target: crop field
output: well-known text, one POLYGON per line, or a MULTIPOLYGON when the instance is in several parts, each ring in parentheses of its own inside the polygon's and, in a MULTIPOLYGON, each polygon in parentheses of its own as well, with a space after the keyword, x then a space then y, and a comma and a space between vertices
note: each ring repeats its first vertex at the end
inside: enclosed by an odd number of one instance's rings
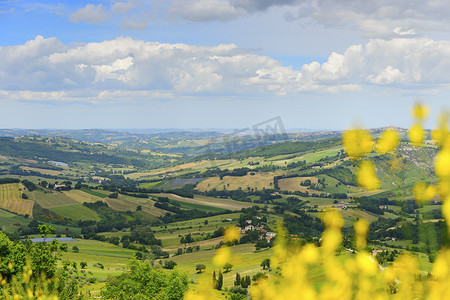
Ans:
POLYGON ((40 172, 38 173, 45 174, 55 176, 61 175, 64 176, 77 176, 77 174, 68 170, 55 170, 36 168, 32 167, 28 167, 22 166, 21 169, 29 171, 40 172))
POLYGON ((177 200, 173 200, 173 198, 171 201, 178 204, 183 208, 188 209, 195 209, 202 210, 208 212, 224 212, 225 210, 225 209, 217 207, 208 206, 199 204, 185 202, 177 200))
POLYGON ((81 203, 87 202, 91 203, 99 201, 105 201, 104 197, 99 197, 86 192, 81 190, 71 190, 69 191, 64 191, 63 193, 74 200, 75 201, 79 204, 81 203))
POLYGON ((81 191, 82 191, 91 195, 101 198, 106 198, 108 195, 106 190, 106 192, 102 192, 93 190, 82 189, 81 191))
POLYGON ((137 207, 137 205, 136 204, 123 199, 119 195, 119 198, 105 198, 105 200, 111 208, 117 210, 122 211, 126 211, 130 210, 131 211, 135 211, 137 207))
POLYGON ((142 188, 146 188, 149 189, 161 183, 161 181, 158 181, 156 182, 147 183, 147 184, 141 186, 142 188))
POLYGON ((219 190, 236 190, 240 188, 244 190, 251 189, 255 189, 260 190, 273 188, 273 181, 274 173, 260 173, 256 172, 255 175, 235 176, 224 176, 222 180, 218 177, 214 177, 208 178, 200 182, 196 187, 197 190, 202 191, 206 191, 214 189, 219 190))
POLYGON ((32 211, 34 204, 34 200, 26 200, 22 199, 21 194, 22 194, 20 186, 17 182, 12 184, 4 184, 0 185, 0 208, 1 208, 24 215, 27 214, 32 217, 32 211))
MULTIPOLYGON (((156 207, 154 207, 155 200, 154 202, 151 198, 140 198, 119 194, 118 198, 117 199, 124 202, 123 209, 128 208, 132 211, 136 209, 138 205, 140 205, 145 213, 147 213, 153 216, 158 217, 168 212, 164 210, 156 207)), ((112 204, 109 205, 120 205, 113 199, 107 198, 107 202, 112 204)))
POLYGON ((308 189, 308 186, 302 186, 300 185, 302 181, 309 180, 313 183, 317 183, 319 178, 315 177, 293 177, 291 178, 284 178, 279 180, 278 183, 280 190, 292 191, 296 191, 307 192, 311 194, 315 193, 316 194, 324 193, 319 191, 308 189))
MULTIPOLYGON (((238 272, 243 276, 256 274, 258 272, 263 272, 262 268, 260 264, 263 259, 268 258, 272 255, 273 251, 274 250, 270 249, 263 251, 255 252, 254 244, 243 244, 232 247, 233 259, 231 263, 233 267, 231 271, 223 274, 224 276, 224 287, 232 288, 235 277, 235 273, 238 272)), ((169 259, 177 262, 179 270, 185 270, 189 273, 189 278, 197 282, 201 275, 210 278, 212 275, 212 271, 215 269, 217 275, 219 268, 213 268, 212 260, 217 250, 202 250, 197 252, 189 253, 173 257, 169 259), (207 267, 203 274, 197 274, 196 269, 196 264, 203 264, 207 267)))
POLYGON ((100 218, 96 212, 92 210, 81 204, 78 204, 74 205, 62 206, 51 208, 51 210, 60 215, 71 219, 75 221, 82 220, 82 221, 87 220, 91 220, 98 221, 101 219, 100 218))
POLYGON ((325 179, 325 187, 324 191, 331 193, 347 193, 347 194, 359 192, 363 191, 363 189, 358 187, 350 186, 343 184, 339 181, 334 178, 327 175, 322 174, 318 176, 325 179))
POLYGON ((162 194, 154 194, 153 196, 167 197, 170 199, 179 201, 187 203, 195 204, 205 206, 209 206, 229 210, 241 210, 242 208, 246 208, 250 207, 254 205, 253 203, 248 203, 227 199, 221 199, 195 195, 194 199, 187 198, 172 194, 160 193, 162 194))
POLYGON ((45 208, 51 208, 70 205, 79 204, 78 202, 64 192, 41 190, 36 190, 28 194, 29 198, 37 202, 41 206, 45 208))

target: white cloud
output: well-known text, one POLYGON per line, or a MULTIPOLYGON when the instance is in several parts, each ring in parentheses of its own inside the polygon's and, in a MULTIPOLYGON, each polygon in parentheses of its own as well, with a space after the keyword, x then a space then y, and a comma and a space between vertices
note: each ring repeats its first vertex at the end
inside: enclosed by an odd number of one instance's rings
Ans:
POLYGON ((232 6, 228 1, 224 0, 174 0, 171 5, 169 12, 169 16, 178 16, 186 20, 191 21, 198 22, 218 20, 219 21, 226 21, 234 19, 242 15, 243 11, 239 9, 232 6))
POLYGON ((78 23, 81 21, 89 22, 92 23, 97 24, 106 20, 109 18, 109 14, 105 9, 102 4, 96 5, 91 4, 87 4, 86 6, 82 8, 71 14, 69 20, 72 22, 78 23))
POLYGON ((331 53, 325 63, 312 62, 297 70, 282 65, 280 61, 228 44, 207 47, 182 44, 173 44, 141 41, 128 38, 118 38, 114 40, 68 46, 53 38, 46 39, 39 36, 23 45, 0 47, 0 89, 2 98, 10 99, 29 98, 35 100, 44 99, 51 100, 102 101, 106 99, 144 99, 212 95, 233 97, 267 95, 296 95, 306 91, 318 93, 352 91, 364 89, 368 86, 397 89, 405 91, 412 88, 416 91, 437 90, 450 87, 450 42, 419 38, 400 38, 388 40, 374 39, 363 45, 352 45, 342 53, 331 53))
POLYGON ((395 1, 375 0, 371 1, 351 0, 173 0, 171 4, 170 15, 176 15, 186 20, 199 22, 216 20, 223 21, 230 20, 250 14, 266 11, 271 8, 287 6, 289 11, 285 16, 286 21, 300 20, 306 23, 313 22, 327 27, 353 29, 358 29, 367 37, 397 37, 414 36, 419 32, 430 30, 448 30, 450 23, 448 16, 450 12, 450 6, 446 0, 425 1, 421 0, 399 0, 395 1))

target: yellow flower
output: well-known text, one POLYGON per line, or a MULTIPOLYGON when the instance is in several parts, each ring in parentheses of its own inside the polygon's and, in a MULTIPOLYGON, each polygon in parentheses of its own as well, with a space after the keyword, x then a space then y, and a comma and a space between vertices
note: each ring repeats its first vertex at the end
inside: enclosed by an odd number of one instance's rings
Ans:
POLYGON ((421 125, 419 124, 415 124, 415 125, 411 127, 408 131, 408 136, 410 140, 413 145, 418 146, 422 145, 423 141, 425 137, 425 132, 421 125))
POLYGON ((361 161, 359 168, 357 172, 357 180, 359 185, 367 190, 375 190, 380 188, 380 182, 377 177, 376 174, 375 169, 375 165, 370 161, 361 161))
POLYGON ((364 274, 372 275, 376 273, 378 269, 378 265, 373 257, 368 254, 368 253, 364 251, 357 254, 356 259, 358 267, 364 274))
POLYGON ((444 202, 442 206, 442 213, 446 221, 447 225, 449 228, 450 230, 450 200, 448 197, 444 202))
POLYGON ((323 249, 328 252, 334 252, 339 246, 342 240, 342 234, 340 230, 336 228, 331 228, 326 230, 325 230, 322 235, 322 239, 321 244, 323 249))
POLYGON ((431 184, 427 186, 427 184, 423 182, 418 182, 420 183, 415 184, 413 188, 413 193, 417 202, 419 203, 423 203, 431 201, 435 196, 437 193, 437 188, 431 184))
POLYGON ((419 120, 423 120, 427 118, 430 110, 429 109, 428 107, 421 103, 415 103, 417 104, 413 107, 412 112, 413 117, 414 117, 419 120))
POLYGON ((450 181, 448 180, 440 180, 437 186, 439 196, 442 200, 446 199, 446 198, 450 193, 450 181))
POLYGON ((344 149, 348 156, 352 158, 358 158, 373 151, 374 142, 370 134, 364 130, 353 129, 355 130, 351 130, 345 131, 343 135, 343 139, 344 149))
POLYGON ((383 154, 388 153, 394 151, 397 147, 399 143, 399 136, 397 132, 394 130, 390 129, 385 131, 384 131, 381 136, 378 140, 376 146, 376 150, 378 153, 383 154))
POLYGON ((214 265, 221 267, 225 265, 226 263, 230 262, 231 258, 231 251, 230 247, 224 246, 223 246, 217 250, 213 260, 214 265))
POLYGON ((365 248, 366 244, 366 238, 369 227, 369 222, 365 219, 359 219, 354 225, 354 226, 356 237, 357 249, 361 249, 365 248))
POLYGON ((450 177, 450 148, 449 150, 447 146, 437 153, 435 160, 435 172, 437 176, 441 179, 450 177))
POLYGON ((319 258, 319 252, 317 248, 314 244, 308 244, 304 246, 301 251, 301 256, 303 260, 307 263, 312 264, 317 262, 319 258))
POLYGON ((224 236, 224 240, 227 242, 233 242, 240 239, 240 232, 238 228, 234 226, 230 226, 225 229, 224 236))
POLYGON ((322 221, 328 229, 329 228, 340 228, 344 227, 344 218, 342 218, 341 214, 334 208, 328 208, 322 216, 322 221))

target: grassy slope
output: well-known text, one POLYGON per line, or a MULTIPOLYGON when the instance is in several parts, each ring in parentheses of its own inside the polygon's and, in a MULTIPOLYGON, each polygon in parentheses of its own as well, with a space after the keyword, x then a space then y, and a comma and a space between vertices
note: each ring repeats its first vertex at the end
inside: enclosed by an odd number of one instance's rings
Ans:
POLYGON ((77 205, 73 205, 63 206, 51 208, 51 210, 60 215, 71 219, 75 221, 82 220, 91 220, 98 221, 101 219, 100 218, 96 212, 92 210, 81 204, 75 204, 77 205))
POLYGON ((154 196, 167 197, 171 199, 188 203, 203 205, 220 208, 224 209, 235 210, 240 210, 243 208, 247 208, 252 206, 255 204, 251 203, 241 202, 233 200, 227 199, 221 199, 203 196, 194 195, 196 196, 193 199, 187 198, 172 194, 160 193, 162 194, 154 194, 154 196))
POLYGON ((34 201, 30 200, 25 200, 21 198, 22 192, 22 186, 18 183, 11 184, 0 184, 0 207, 16 213, 24 215, 27 214, 32 216, 32 212, 34 201))

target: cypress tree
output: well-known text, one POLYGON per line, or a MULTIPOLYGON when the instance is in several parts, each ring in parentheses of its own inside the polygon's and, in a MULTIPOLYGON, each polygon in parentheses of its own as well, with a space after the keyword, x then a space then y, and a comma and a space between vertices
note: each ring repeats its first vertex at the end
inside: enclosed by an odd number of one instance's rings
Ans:
POLYGON ((213 272, 212 284, 213 282, 213 288, 216 289, 217 287, 218 282, 217 282, 215 270, 213 272))
POLYGON ((222 289, 223 283, 223 276, 221 271, 219 271, 217 283, 217 289, 220 290, 222 289))
POLYGON ((238 286, 241 285, 241 278, 239 273, 236 273, 236 277, 234 282, 234 286, 238 286))

